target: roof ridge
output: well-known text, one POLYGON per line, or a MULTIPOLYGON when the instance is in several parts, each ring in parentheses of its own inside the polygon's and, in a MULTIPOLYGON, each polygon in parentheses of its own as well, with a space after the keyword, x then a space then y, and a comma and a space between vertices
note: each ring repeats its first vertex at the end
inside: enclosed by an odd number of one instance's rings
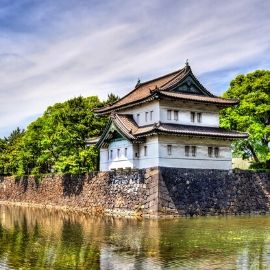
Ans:
POLYGON ((190 67, 191 76, 192 75, 196 82, 196 84, 197 82, 199 86, 201 86, 204 91, 211 97, 217 97, 217 96, 213 94, 204 87, 193 73, 190 67))
POLYGON ((135 91, 140 87, 148 83, 153 82, 166 77, 169 76, 170 76, 175 73, 177 74, 178 73, 185 68, 182 68, 176 71, 172 72, 171 72, 167 74, 161 76, 144 82, 139 83, 139 85, 125 95, 121 98, 114 102, 108 106, 105 107, 110 107, 122 100, 135 91))
MULTIPOLYGON (((165 83, 159 88, 161 88, 173 81, 175 78, 181 74, 182 74, 183 71, 186 71, 187 67, 186 67, 184 68, 183 68, 180 70, 179 71, 172 79, 165 83)), ((191 70, 189 66, 188 65, 189 72, 191 70)), ((187 73, 184 75, 184 77, 189 74, 187 73)))
POLYGON ((184 70, 186 68, 182 68, 173 72, 171 72, 167 74, 163 75, 153 79, 140 83, 138 87, 134 89, 134 90, 141 86, 142 85, 149 84, 147 83, 153 82, 160 79, 165 78, 165 77, 173 75, 175 72, 176 76, 174 78, 178 75, 179 72, 184 70))
MULTIPOLYGON (((187 66, 181 70, 186 71, 186 69, 188 69, 188 73, 187 71, 186 74, 183 76, 184 77, 179 80, 181 81, 182 80, 189 75, 189 72, 193 73, 192 72, 190 66, 187 66)), ((179 75, 182 73, 178 74, 170 80, 161 86, 160 88, 163 88, 164 87, 171 82, 179 75)))

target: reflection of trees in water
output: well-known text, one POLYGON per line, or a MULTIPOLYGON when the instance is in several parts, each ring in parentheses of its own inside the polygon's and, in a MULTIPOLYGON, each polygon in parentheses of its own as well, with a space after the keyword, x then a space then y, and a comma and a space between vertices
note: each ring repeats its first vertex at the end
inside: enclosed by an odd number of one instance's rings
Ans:
POLYGON ((236 261, 237 269, 245 270, 254 269, 270 269, 270 243, 266 242, 261 242, 253 245, 247 244, 245 248, 238 252, 236 261))
POLYGON ((45 231, 45 235, 37 222, 32 228, 28 223, 26 216, 23 216, 22 220, 14 222, 13 228, 5 228, 3 222, 0 222, 0 261, 7 260, 9 264, 16 269, 90 269, 99 269, 99 249, 94 243, 84 242, 82 226, 78 223, 73 223, 68 220, 63 220, 62 232, 60 237, 55 238, 47 234, 48 230, 45 231))
POLYGON ((267 229, 270 224, 270 218, 260 217, 253 220, 242 218, 223 218, 221 221, 217 218, 165 220, 142 220, 93 217, 88 216, 48 210, 0 206, 0 262, 5 260, 15 269, 101 269, 105 270, 114 268, 121 269, 138 269, 166 269, 170 266, 179 269, 187 267, 198 269, 214 269, 221 268, 225 265, 230 265, 232 269, 248 269, 252 266, 256 269, 270 269, 270 265, 264 266, 269 262, 270 246, 266 240, 270 235, 267 229))

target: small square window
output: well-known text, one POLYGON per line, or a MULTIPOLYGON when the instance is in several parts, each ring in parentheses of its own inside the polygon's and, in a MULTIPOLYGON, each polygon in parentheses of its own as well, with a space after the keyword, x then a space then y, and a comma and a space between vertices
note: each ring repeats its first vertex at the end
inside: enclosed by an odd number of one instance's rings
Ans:
POLYGON ((195 112, 191 112, 191 122, 195 122, 195 112))
POLYGON ((167 110, 167 120, 171 120, 172 116, 171 118, 172 111, 171 110, 167 110))
POLYGON ((174 111, 174 120, 177 121, 178 121, 178 111, 174 111))
POLYGON ((172 145, 167 145, 167 154, 170 155, 172 154, 172 145))
POLYGON ((189 156, 190 146, 185 146, 185 156, 189 156))
POLYGON ((192 156, 195 157, 196 155, 197 150, 196 152, 197 149, 196 146, 192 146, 192 156))

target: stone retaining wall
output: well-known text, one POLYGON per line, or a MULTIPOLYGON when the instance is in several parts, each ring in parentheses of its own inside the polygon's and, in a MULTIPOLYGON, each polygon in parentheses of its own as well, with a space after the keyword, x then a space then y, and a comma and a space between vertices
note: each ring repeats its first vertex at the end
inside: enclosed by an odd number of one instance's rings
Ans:
POLYGON ((264 213, 270 212, 270 173, 257 173, 249 171, 244 171, 237 173, 233 173, 228 171, 214 170, 196 170, 173 168, 160 168, 159 191, 159 215, 186 215, 190 216, 197 215, 239 214, 264 213))
POLYGON ((114 215, 136 215, 148 217, 167 216, 184 216, 252 213, 270 213, 270 174, 249 172, 231 173, 226 171, 210 170, 197 170, 160 167, 142 170, 119 171, 84 175, 57 175, 47 176, 41 179, 32 176, 19 178, 5 177, 0 178, 0 202, 7 204, 21 204, 42 207, 55 207, 75 211, 80 211, 90 213, 98 213, 114 215))

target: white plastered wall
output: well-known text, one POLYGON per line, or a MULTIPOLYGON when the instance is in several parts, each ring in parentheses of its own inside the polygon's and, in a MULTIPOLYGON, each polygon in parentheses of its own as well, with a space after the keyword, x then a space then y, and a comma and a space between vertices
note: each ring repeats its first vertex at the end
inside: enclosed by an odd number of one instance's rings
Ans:
POLYGON ((108 148, 101 148, 100 151, 100 170, 103 171, 107 171, 112 169, 125 168, 133 168, 134 166, 134 157, 133 144, 127 140, 119 140, 111 143, 108 148), (127 149, 127 154, 125 157, 125 149, 127 149), (118 154, 118 148, 119 150, 119 157, 118 154), (112 152, 112 157, 111 154, 111 150, 112 152))
POLYGON ((120 112, 126 114, 132 114, 134 119, 139 126, 143 126, 152 124, 156 122, 168 123, 188 125, 203 126, 215 127, 219 127, 219 109, 214 105, 198 104, 190 103, 186 103, 182 101, 162 101, 154 100, 154 101, 139 105, 133 108, 127 109, 120 112), (197 122, 197 117, 195 117, 195 122, 191 122, 191 112, 201 113, 201 123, 197 122), (168 109, 172 111, 171 120, 168 120, 167 113, 168 109), (174 118, 174 111, 178 111, 178 118, 176 121, 174 118), (149 118, 152 111, 152 119, 149 118), (147 122, 145 115, 147 112, 147 122))
POLYGON ((232 166, 231 142, 227 140, 211 139, 204 138, 200 139, 186 137, 168 136, 159 136, 159 166, 170 167, 182 168, 203 169, 210 169, 231 170, 232 166), (196 146, 196 155, 194 158, 190 153, 189 157, 185 156, 185 145, 196 146), (208 147, 219 147, 219 157, 208 157, 208 147), (171 155, 168 155, 168 145, 172 145, 171 155))
POLYGON ((143 126, 152 124, 156 122, 159 122, 160 120, 159 115, 160 117, 160 111, 159 102, 156 100, 154 100, 154 101, 140 105, 137 106, 133 108, 128 109, 121 111, 121 113, 126 114, 132 114, 134 119, 138 125, 139 126, 143 126), (147 120, 146 122, 146 119, 145 113, 148 113, 147 120), (150 119, 150 115, 152 111, 152 119, 150 119), (137 117, 139 114, 139 118, 137 117))
POLYGON ((139 153, 138 168, 145 168, 154 167, 158 166, 159 162, 159 150, 158 137, 156 136, 151 136, 146 138, 146 142, 143 144, 139 144, 139 153), (144 150, 145 145, 147 147, 146 156, 144 152, 144 150))
POLYGON ((117 141, 111 143, 108 149, 101 149, 100 154, 100 171, 107 171, 112 169, 125 168, 146 168, 159 166, 166 167, 201 169, 209 169, 232 170, 231 142, 227 140, 201 138, 201 139, 189 137, 171 136, 159 135, 161 136, 154 135, 156 136, 150 136, 146 138, 146 142, 141 144, 132 144, 126 140, 117 141), (194 158, 190 153, 189 157, 185 156, 185 146, 196 146, 196 155, 194 158), (208 147, 219 147, 219 157, 208 157, 208 147), (171 155, 168 154, 168 145, 171 145, 171 155), (110 151, 113 150, 113 159, 110 158, 110 151), (125 148, 127 148, 127 156, 124 155, 125 148), (120 157, 117 156, 118 149, 120 149, 120 157), (146 156, 145 153, 145 146, 146 150, 146 156))
POLYGON ((160 121, 164 123, 180 124, 187 125, 203 126, 214 127, 219 127, 219 112, 218 108, 214 105, 196 104, 180 102, 176 102, 160 101, 160 121), (197 117, 195 114, 195 122, 191 122, 191 112, 201 113, 201 123, 197 122, 197 117), (171 116, 171 120, 168 120, 167 113, 168 109, 172 111, 171 116), (178 120, 174 120, 174 111, 178 111, 178 120))

